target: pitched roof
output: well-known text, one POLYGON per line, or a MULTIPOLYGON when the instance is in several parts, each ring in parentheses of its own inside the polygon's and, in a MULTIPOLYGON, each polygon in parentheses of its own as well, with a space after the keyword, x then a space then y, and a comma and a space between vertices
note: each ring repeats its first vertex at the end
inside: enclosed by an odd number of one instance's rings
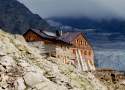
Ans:
POLYGON ((60 43, 64 43, 72 45, 72 43, 71 43, 78 35, 82 34, 83 36, 89 44, 92 48, 92 46, 91 45, 81 31, 77 32, 72 32, 62 33, 62 36, 57 36, 56 33, 45 31, 40 30, 36 29, 30 29, 22 36, 24 36, 31 30, 32 31, 41 37, 52 41, 60 43))

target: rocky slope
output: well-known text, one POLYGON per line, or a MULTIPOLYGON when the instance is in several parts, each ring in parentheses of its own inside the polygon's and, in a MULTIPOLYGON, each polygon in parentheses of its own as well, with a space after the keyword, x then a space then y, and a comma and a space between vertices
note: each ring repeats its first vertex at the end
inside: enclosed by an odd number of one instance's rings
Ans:
POLYGON ((33 14, 29 9, 22 4, 16 0, 0 0, 0 28, 7 32, 12 33, 19 34, 23 34, 30 28, 35 28, 44 30, 49 31, 53 31, 55 30, 38 15, 37 14, 33 14))
POLYGON ((0 89, 0 90, 4 89, 9 90, 46 90, 81 90, 106 90, 108 89, 104 86, 100 84, 100 83, 91 73, 79 72, 73 67, 65 64, 61 63, 59 59, 51 57, 46 58, 46 57, 40 55, 40 53, 38 49, 31 47, 26 43, 22 36, 18 35, 12 35, 1 30, 0 31, 0 84, 2 89, 0 89))

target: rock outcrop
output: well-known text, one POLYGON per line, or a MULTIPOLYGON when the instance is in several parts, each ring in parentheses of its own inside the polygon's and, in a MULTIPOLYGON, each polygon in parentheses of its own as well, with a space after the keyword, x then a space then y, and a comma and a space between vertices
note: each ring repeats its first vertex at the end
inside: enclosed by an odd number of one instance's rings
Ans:
POLYGON ((0 84, 1 88, 0 89, 10 90, 107 90, 107 87, 104 86, 100 84, 99 80, 94 77, 95 76, 90 73, 77 71, 73 66, 67 65, 62 63, 59 59, 52 57, 47 57, 49 58, 40 55, 40 51, 37 48, 31 47, 26 43, 23 37, 24 36, 16 35, 12 35, 1 30, 0 31, 0 84))

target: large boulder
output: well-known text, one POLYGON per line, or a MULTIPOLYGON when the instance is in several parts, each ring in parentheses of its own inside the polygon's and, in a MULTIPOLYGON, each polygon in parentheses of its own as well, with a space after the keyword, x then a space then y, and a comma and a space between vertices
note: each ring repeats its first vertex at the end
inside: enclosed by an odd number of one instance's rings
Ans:
POLYGON ((37 84, 41 82, 49 81, 49 80, 40 74, 38 73, 28 72, 30 73, 27 73, 24 77, 24 79, 26 83, 28 86, 32 86, 37 84))
POLYGON ((24 81, 22 77, 21 77, 15 81, 14 84, 16 89, 19 90, 24 90, 26 87, 24 83, 24 81))
POLYGON ((16 61, 15 61, 11 58, 13 57, 6 56, 2 57, 0 63, 1 61, 3 65, 8 66, 15 66, 16 65, 16 61))

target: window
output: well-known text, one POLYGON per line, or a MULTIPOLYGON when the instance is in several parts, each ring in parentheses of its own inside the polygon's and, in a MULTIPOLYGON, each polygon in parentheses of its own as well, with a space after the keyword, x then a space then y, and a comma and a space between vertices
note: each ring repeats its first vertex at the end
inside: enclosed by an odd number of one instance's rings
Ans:
POLYGON ((39 49, 39 46, 36 47, 39 49))
POLYGON ((58 48, 58 45, 56 45, 56 48, 58 48))
POLYGON ((78 44, 79 41, 77 39, 76 43, 78 44))
POLYGON ((76 49, 73 49, 73 53, 76 53, 76 49))
POLYGON ((81 50, 81 54, 83 54, 83 50, 81 50))
POLYGON ((84 54, 87 55, 87 51, 85 51, 84 54))
POLYGON ((29 37, 29 41, 32 41, 32 37, 30 35, 29 37))
POLYGON ((87 42, 85 40, 84 44, 86 47, 87 42))
POLYGON ((82 46, 83 42, 81 39, 81 44, 82 46))
POLYGON ((89 51, 89 55, 91 55, 91 51, 89 51))

